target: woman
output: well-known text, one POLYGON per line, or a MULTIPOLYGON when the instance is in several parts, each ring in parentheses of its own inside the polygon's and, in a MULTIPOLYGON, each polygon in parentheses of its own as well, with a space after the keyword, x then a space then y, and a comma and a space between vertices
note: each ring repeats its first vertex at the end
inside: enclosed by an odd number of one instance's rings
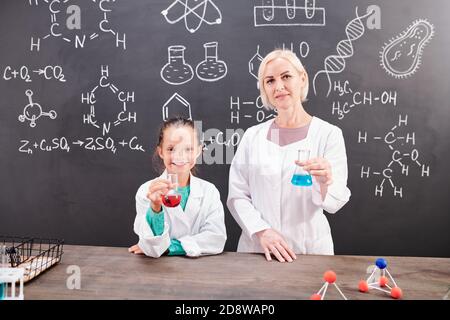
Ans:
POLYGON ((267 260, 271 260, 271 254, 281 262, 296 260, 296 254, 334 254, 333 243, 329 224, 323 212, 335 213, 349 200, 350 191, 347 187, 347 162, 345 146, 342 131, 337 127, 307 113, 302 103, 306 101, 308 90, 308 76, 300 61, 293 52, 286 50, 275 50, 268 54, 261 63, 258 75, 258 80, 262 101, 267 108, 276 108, 277 114, 276 118, 254 126, 246 130, 230 167, 228 205, 229 210, 243 230, 238 245, 238 252, 264 252, 267 260), (291 181, 296 166, 300 166, 313 177, 312 186, 308 187, 294 186, 291 181), (296 161, 299 149, 310 149, 310 159, 304 163, 296 161))

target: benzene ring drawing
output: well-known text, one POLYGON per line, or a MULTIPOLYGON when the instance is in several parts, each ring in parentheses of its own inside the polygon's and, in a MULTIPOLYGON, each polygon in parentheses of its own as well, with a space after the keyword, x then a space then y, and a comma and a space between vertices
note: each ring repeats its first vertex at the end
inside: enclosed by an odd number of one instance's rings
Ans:
POLYGON ((161 13, 169 24, 174 24, 184 19, 186 29, 191 33, 196 32, 201 26, 203 22, 209 25, 220 24, 222 21, 222 13, 212 0, 175 0, 171 5, 161 12, 161 13))

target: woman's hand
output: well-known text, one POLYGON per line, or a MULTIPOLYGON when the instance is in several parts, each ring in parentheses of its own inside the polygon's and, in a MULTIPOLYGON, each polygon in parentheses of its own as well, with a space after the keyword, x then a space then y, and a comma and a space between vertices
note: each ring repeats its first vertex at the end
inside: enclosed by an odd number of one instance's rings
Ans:
POLYGON ((292 262, 296 257, 295 253, 292 250, 287 244, 284 239, 279 233, 272 229, 266 229, 256 233, 256 234, 265 253, 266 258, 268 261, 272 261, 271 254, 272 254, 281 262, 286 262, 284 261, 292 262))
POLYGON ((324 158, 318 157, 314 158, 304 161, 300 161, 296 160, 295 163, 300 166, 305 170, 309 172, 320 184, 328 186, 333 183, 332 175, 332 171, 330 163, 324 158))
POLYGON ((144 254, 140 247, 139 247, 138 244, 134 245, 129 248, 128 247, 128 252, 136 254, 144 254))
POLYGON ((160 178, 161 179, 155 179, 149 186, 147 197, 151 202, 151 206, 153 211, 155 212, 159 212, 161 211, 162 201, 162 196, 166 194, 170 189, 172 186, 169 180, 160 178))

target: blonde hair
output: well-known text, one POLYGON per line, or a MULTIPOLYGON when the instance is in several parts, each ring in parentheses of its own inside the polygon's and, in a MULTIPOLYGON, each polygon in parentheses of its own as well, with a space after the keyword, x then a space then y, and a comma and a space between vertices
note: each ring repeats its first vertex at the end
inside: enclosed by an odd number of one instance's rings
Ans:
POLYGON ((278 58, 282 58, 290 62, 300 75, 304 71, 306 78, 305 85, 302 89, 301 96, 301 102, 307 101, 307 98, 309 87, 308 75, 303 65, 295 53, 290 50, 286 49, 275 49, 264 57, 259 67, 258 74, 258 84, 262 101, 264 106, 270 109, 275 108, 269 102, 267 95, 264 88, 264 73, 268 63, 278 58))

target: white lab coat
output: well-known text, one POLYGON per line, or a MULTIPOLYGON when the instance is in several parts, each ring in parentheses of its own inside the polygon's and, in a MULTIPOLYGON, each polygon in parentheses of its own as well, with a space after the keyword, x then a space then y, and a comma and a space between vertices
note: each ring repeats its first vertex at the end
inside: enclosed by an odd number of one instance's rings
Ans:
POLYGON ((230 168, 229 181, 229 192, 227 205, 231 213, 242 229, 242 233, 237 248, 237 252, 264 252, 255 233, 268 228, 272 228, 281 233, 294 252, 300 254, 334 254, 333 243, 329 224, 323 212, 335 213, 348 201, 351 193, 347 186, 347 160, 344 139, 341 131, 338 127, 313 116, 306 139, 280 147, 266 138, 273 119, 247 129, 241 140, 230 168), (297 158, 297 149, 306 148, 311 150, 310 158, 322 157, 328 160, 332 168, 333 182, 329 187, 325 198, 323 201, 318 182, 313 177, 313 185, 309 187, 299 187, 291 185, 291 179, 296 166, 294 162, 297 158))
MULTIPOLYGON (((136 210, 137 212, 134 224, 134 231, 139 237, 138 245, 147 256, 154 257, 159 257, 169 248, 171 239, 175 239, 179 240, 187 256, 196 257, 201 255, 218 254, 222 252, 227 238, 224 220, 224 211, 219 192, 213 184, 196 177, 191 174, 190 179, 190 193, 184 213, 180 205, 174 208, 168 208, 163 205, 164 217, 164 231, 162 235, 158 236, 154 235, 146 219, 146 213, 150 206, 150 200, 146 197, 151 180, 141 185, 136 194, 136 210)), ((161 176, 165 176, 165 171, 161 176)))

